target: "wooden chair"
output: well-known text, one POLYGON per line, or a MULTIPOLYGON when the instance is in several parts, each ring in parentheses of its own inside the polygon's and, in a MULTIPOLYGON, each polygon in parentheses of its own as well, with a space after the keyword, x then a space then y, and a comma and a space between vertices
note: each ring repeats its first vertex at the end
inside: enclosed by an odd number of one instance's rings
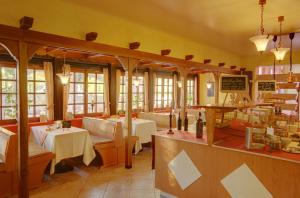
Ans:
POLYGON ((17 136, 15 133, 11 132, 6 129, 2 128, 0 128, 0 197, 12 196, 16 192, 17 188, 17 179, 16 181, 17 175, 17 136))

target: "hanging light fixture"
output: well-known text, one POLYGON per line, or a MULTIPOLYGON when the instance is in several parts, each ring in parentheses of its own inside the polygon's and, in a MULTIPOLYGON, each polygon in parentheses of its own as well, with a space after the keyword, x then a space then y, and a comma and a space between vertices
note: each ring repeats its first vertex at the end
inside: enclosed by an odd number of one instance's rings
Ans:
POLYGON ((133 82, 134 86, 138 87, 139 86, 139 82, 138 75, 137 67, 136 66, 136 70, 135 75, 136 73, 135 78, 133 82))
POLYGON ((211 89, 211 88, 213 84, 214 83, 210 80, 210 76, 207 77, 209 78, 206 84, 207 89, 211 89))
POLYGON ((268 43, 270 39, 269 35, 264 35, 263 17, 264 7, 265 3, 266 5, 266 0, 259 0, 259 4, 261 7, 261 18, 260 33, 262 34, 255 36, 251 37, 249 40, 253 42, 255 45, 257 49, 257 51, 261 52, 265 51, 268 43))
MULTIPOLYGON (((275 80, 276 76, 276 71, 275 73, 276 69, 276 58, 274 54, 273 68, 273 80, 275 80)), ((276 48, 277 35, 274 35, 273 40, 274 44, 274 48, 276 48)))
POLYGON ((178 83, 177 84, 180 89, 182 86, 182 82, 180 80, 176 82, 178 83))
POLYGON ((58 73, 56 74, 60 79, 62 84, 64 85, 68 84, 69 80, 71 76, 72 75, 68 72, 67 74, 66 70, 65 57, 66 51, 64 54, 64 62, 62 68, 62 73, 58 73))
POLYGON ((272 51, 270 52, 274 53, 274 54, 276 58, 276 60, 279 60, 280 61, 284 59, 285 55, 289 50, 289 48, 282 48, 281 45, 281 41, 282 27, 282 23, 284 20, 284 16, 280 16, 278 17, 278 21, 280 24, 280 30, 279 41, 278 48, 274 47, 276 48, 270 50, 272 51))
POLYGON ((295 76, 293 75, 292 68, 293 64, 292 66, 292 59, 293 45, 293 41, 295 33, 290 33, 289 36, 291 42, 290 43, 290 69, 288 79, 288 83, 293 83, 295 80, 295 76))

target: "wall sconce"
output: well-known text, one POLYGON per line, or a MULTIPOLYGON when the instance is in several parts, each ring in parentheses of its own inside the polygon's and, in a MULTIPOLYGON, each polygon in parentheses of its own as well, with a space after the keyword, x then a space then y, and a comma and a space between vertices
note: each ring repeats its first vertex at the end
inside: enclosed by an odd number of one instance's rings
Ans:
POLYGON ((181 81, 178 81, 177 84, 179 88, 182 88, 182 84, 181 81))

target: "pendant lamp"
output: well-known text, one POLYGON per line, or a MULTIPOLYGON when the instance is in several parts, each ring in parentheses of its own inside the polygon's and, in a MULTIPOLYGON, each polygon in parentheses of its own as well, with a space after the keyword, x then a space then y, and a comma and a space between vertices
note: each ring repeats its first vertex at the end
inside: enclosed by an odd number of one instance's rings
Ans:
POLYGON ((69 80, 71 76, 72 75, 68 72, 66 72, 65 56, 66 52, 64 54, 64 63, 62 67, 62 73, 58 73, 56 74, 60 79, 62 84, 64 85, 68 84, 69 80))
MULTIPOLYGON (((276 69, 276 58, 274 54, 273 68, 273 80, 275 80, 276 76, 276 71, 275 73, 276 69)), ((277 35, 274 35, 273 40, 274 44, 274 48, 276 48, 277 35)))
POLYGON ((257 51, 261 52, 265 51, 267 46, 270 39, 269 35, 264 35, 263 17, 264 5, 266 4, 266 0, 259 0, 259 4, 261 7, 261 18, 260 33, 262 34, 254 36, 249 39, 250 41, 254 43, 257 49, 257 51))
POLYGON ((278 60, 280 61, 284 59, 285 55, 289 50, 289 48, 282 48, 281 45, 281 39, 282 27, 282 23, 284 20, 284 16, 280 16, 278 17, 278 21, 280 24, 280 30, 279 41, 278 48, 274 47, 276 48, 272 49, 271 48, 271 52, 275 55, 277 61, 278 60))
POLYGON ((293 83, 295 80, 295 76, 293 75, 292 68, 293 64, 292 66, 292 59, 293 45, 293 41, 295 33, 290 33, 289 36, 291 42, 290 43, 290 69, 288 79, 288 83, 293 83))

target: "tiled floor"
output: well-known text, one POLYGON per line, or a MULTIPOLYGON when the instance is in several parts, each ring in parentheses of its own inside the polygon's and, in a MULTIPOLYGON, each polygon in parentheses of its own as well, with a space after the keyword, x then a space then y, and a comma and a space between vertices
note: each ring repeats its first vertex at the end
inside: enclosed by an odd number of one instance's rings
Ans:
POLYGON ((30 192, 30 197, 35 198, 81 198, 85 197, 92 198, 159 198, 159 191, 154 188, 154 173, 151 169, 151 151, 147 149, 135 156, 132 169, 125 169, 124 166, 99 169, 96 167, 85 167, 75 168, 74 171, 61 174, 55 174, 51 176, 47 176, 46 181, 41 187, 30 192))

